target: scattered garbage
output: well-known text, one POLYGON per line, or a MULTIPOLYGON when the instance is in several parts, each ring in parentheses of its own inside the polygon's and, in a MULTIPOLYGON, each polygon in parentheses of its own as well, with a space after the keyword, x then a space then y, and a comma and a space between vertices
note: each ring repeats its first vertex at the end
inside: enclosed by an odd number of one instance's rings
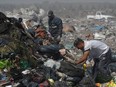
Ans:
POLYGON ((94 39, 100 40, 104 40, 105 39, 105 35, 103 35, 99 33, 95 33, 94 35, 94 39))
MULTIPOLYGON (((66 18, 68 19, 62 18, 64 25, 63 33, 60 44, 64 45, 63 46, 62 49, 57 49, 61 47, 59 45, 55 46, 53 42, 52 38, 48 37, 51 35, 45 35, 44 37, 44 33, 41 34, 36 37, 35 36, 36 33, 38 33, 34 31, 41 28, 45 30, 44 31, 48 32, 47 19, 46 15, 45 17, 45 13, 46 13, 44 9, 40 9, 39 8, 39 12, 36 11, 38 10, 35 6, 30 8, 22 8, 17 12, 10 12, 6 11, 7 18, 4 14, 2 20, 0 20, 0 87, 4 86, 5 87, 96 87, 94 86, 101 87, 116 87, 116 75, 111 76, 111 75, 107 76, 104 74, 100 72, 95 81, 94 81, 90 75, 86 75, 87 71, 86 72, 87 66, 86 64, 82 65, 75 65, 74 63, 82 54, 79 50, 74 48, 73 46, 73 42, 75 38, 79 37, 85 40, 89 40, 94 39, 100 40, 104 42, 110 46, 112 50, 113 54, 112 55, 112 59, 113 63, 109 64, 108 68, 110 72, 116 72, 116 23, 113 21, 109 20, 109 22, 107 21, 102 21, 101 18, 96 20, 97 19, 90 19, 82 18, 78 19, 66 18), (54 56, 55 57, 61 58, 59 60, 55 60, 54 56), (24 19, 20 22, 19 18, 20 18, 24 19), (45 48, 48 47, 50 49, 46 50, 45 48), (42 48, 41 48, 44 44, 46 46, 42 48), (51 47, 51 43, 53 47, 52 49, 51 47), (41 49, 42 50, 40 53, 40 47, 41 49), (43 51, 45 51, 45 54, 42 52, 43 51), (41 39, 41 35, 43 36, 41 39), (104 85, 106 86, 101 86, 104 85)), ((93 67, 93 63, 89 65, 93 67)), ((2 18, 1 16, 0 14, 0 18, 2 18)))
POLYGON ((60 61, 57 61, 50 59, 48 60, 45 62, 44 61, 44 65, 51 68, 58 69, 60 68, 60 61))

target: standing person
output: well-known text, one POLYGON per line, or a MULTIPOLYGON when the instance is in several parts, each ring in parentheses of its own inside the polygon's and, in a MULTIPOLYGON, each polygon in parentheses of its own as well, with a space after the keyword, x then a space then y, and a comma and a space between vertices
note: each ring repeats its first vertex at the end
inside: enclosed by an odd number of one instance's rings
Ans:
POLYGON ((84 41, 82 39, 78 38, 74 41, 74 46, 79 49, 83 51, 83 53, 82 57, 75 63, 79 64, 86 61, 86 60, 91 61, 92 59, 94 60, 93 73, 92 71, 93 75, 94 79, 95 79, 99 71, 102 73, 106 74, 107 75, 108 75, 107 68, 108 64, 111 63, 111 51, 109 47, 110 46, 108 46, 104 43, 100 41, 96 40, 84 41))
POLYGON ((49 31, 51 35, 56 42, 57 43, 59 43, 62 36, 62 31, 63 27, 62 20, 54 15, 53 11, 50 10, 48 13, 48 21, 49 31))

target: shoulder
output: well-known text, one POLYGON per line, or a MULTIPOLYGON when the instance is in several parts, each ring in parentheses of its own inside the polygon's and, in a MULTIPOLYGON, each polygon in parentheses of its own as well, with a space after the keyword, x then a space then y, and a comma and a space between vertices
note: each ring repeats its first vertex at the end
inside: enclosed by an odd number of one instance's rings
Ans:
POLYGON ((62 21, 61 18, 57 17, 55 17, 54 20, 57 21, 62 21))
POLYGON ((91 45, 92 41, 86 41, 85 39, 84 44, 86 46, 91 45))
POLYGON ((102 42, 95 40, 88 40, 90 41, 85 41, 85 44, 90 45, 100 43, 102 42))
POLYGON ((91 48, 91 41, 84 41, 84 51, 90 50, 91 48))
POLYGON ((90 47, 99 43, 100 43, 100 41, 94 40, 90 40, 88 41, 84 41, 85 47, 90 47))
POLYGON ((94 46, 98 46, 103 45, 101 46, 106 45, 106 44, 101 41, 97 40, 91 40, 90 43, 94 46))

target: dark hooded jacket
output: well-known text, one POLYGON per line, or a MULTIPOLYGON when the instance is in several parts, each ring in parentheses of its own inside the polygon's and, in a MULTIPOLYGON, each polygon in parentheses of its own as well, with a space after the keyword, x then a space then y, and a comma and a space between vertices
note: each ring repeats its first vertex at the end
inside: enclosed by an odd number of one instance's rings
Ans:
POLYGON ((54 17, 51 21, 49 18, 48 22, 49 28, 49 32, 51 33, 52 37, 57 38, 58 36, 62 37, 62 28, 63 30, 62 20, 60 18, 56 17, 54 17))

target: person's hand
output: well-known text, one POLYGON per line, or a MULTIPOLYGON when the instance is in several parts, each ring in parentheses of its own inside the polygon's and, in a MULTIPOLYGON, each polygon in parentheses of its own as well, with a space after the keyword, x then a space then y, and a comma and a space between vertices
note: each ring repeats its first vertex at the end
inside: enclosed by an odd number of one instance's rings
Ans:
POLYGON ((62 56, 64 56, 66 53, 66 49, 60 49, 59 51, 62 56))

